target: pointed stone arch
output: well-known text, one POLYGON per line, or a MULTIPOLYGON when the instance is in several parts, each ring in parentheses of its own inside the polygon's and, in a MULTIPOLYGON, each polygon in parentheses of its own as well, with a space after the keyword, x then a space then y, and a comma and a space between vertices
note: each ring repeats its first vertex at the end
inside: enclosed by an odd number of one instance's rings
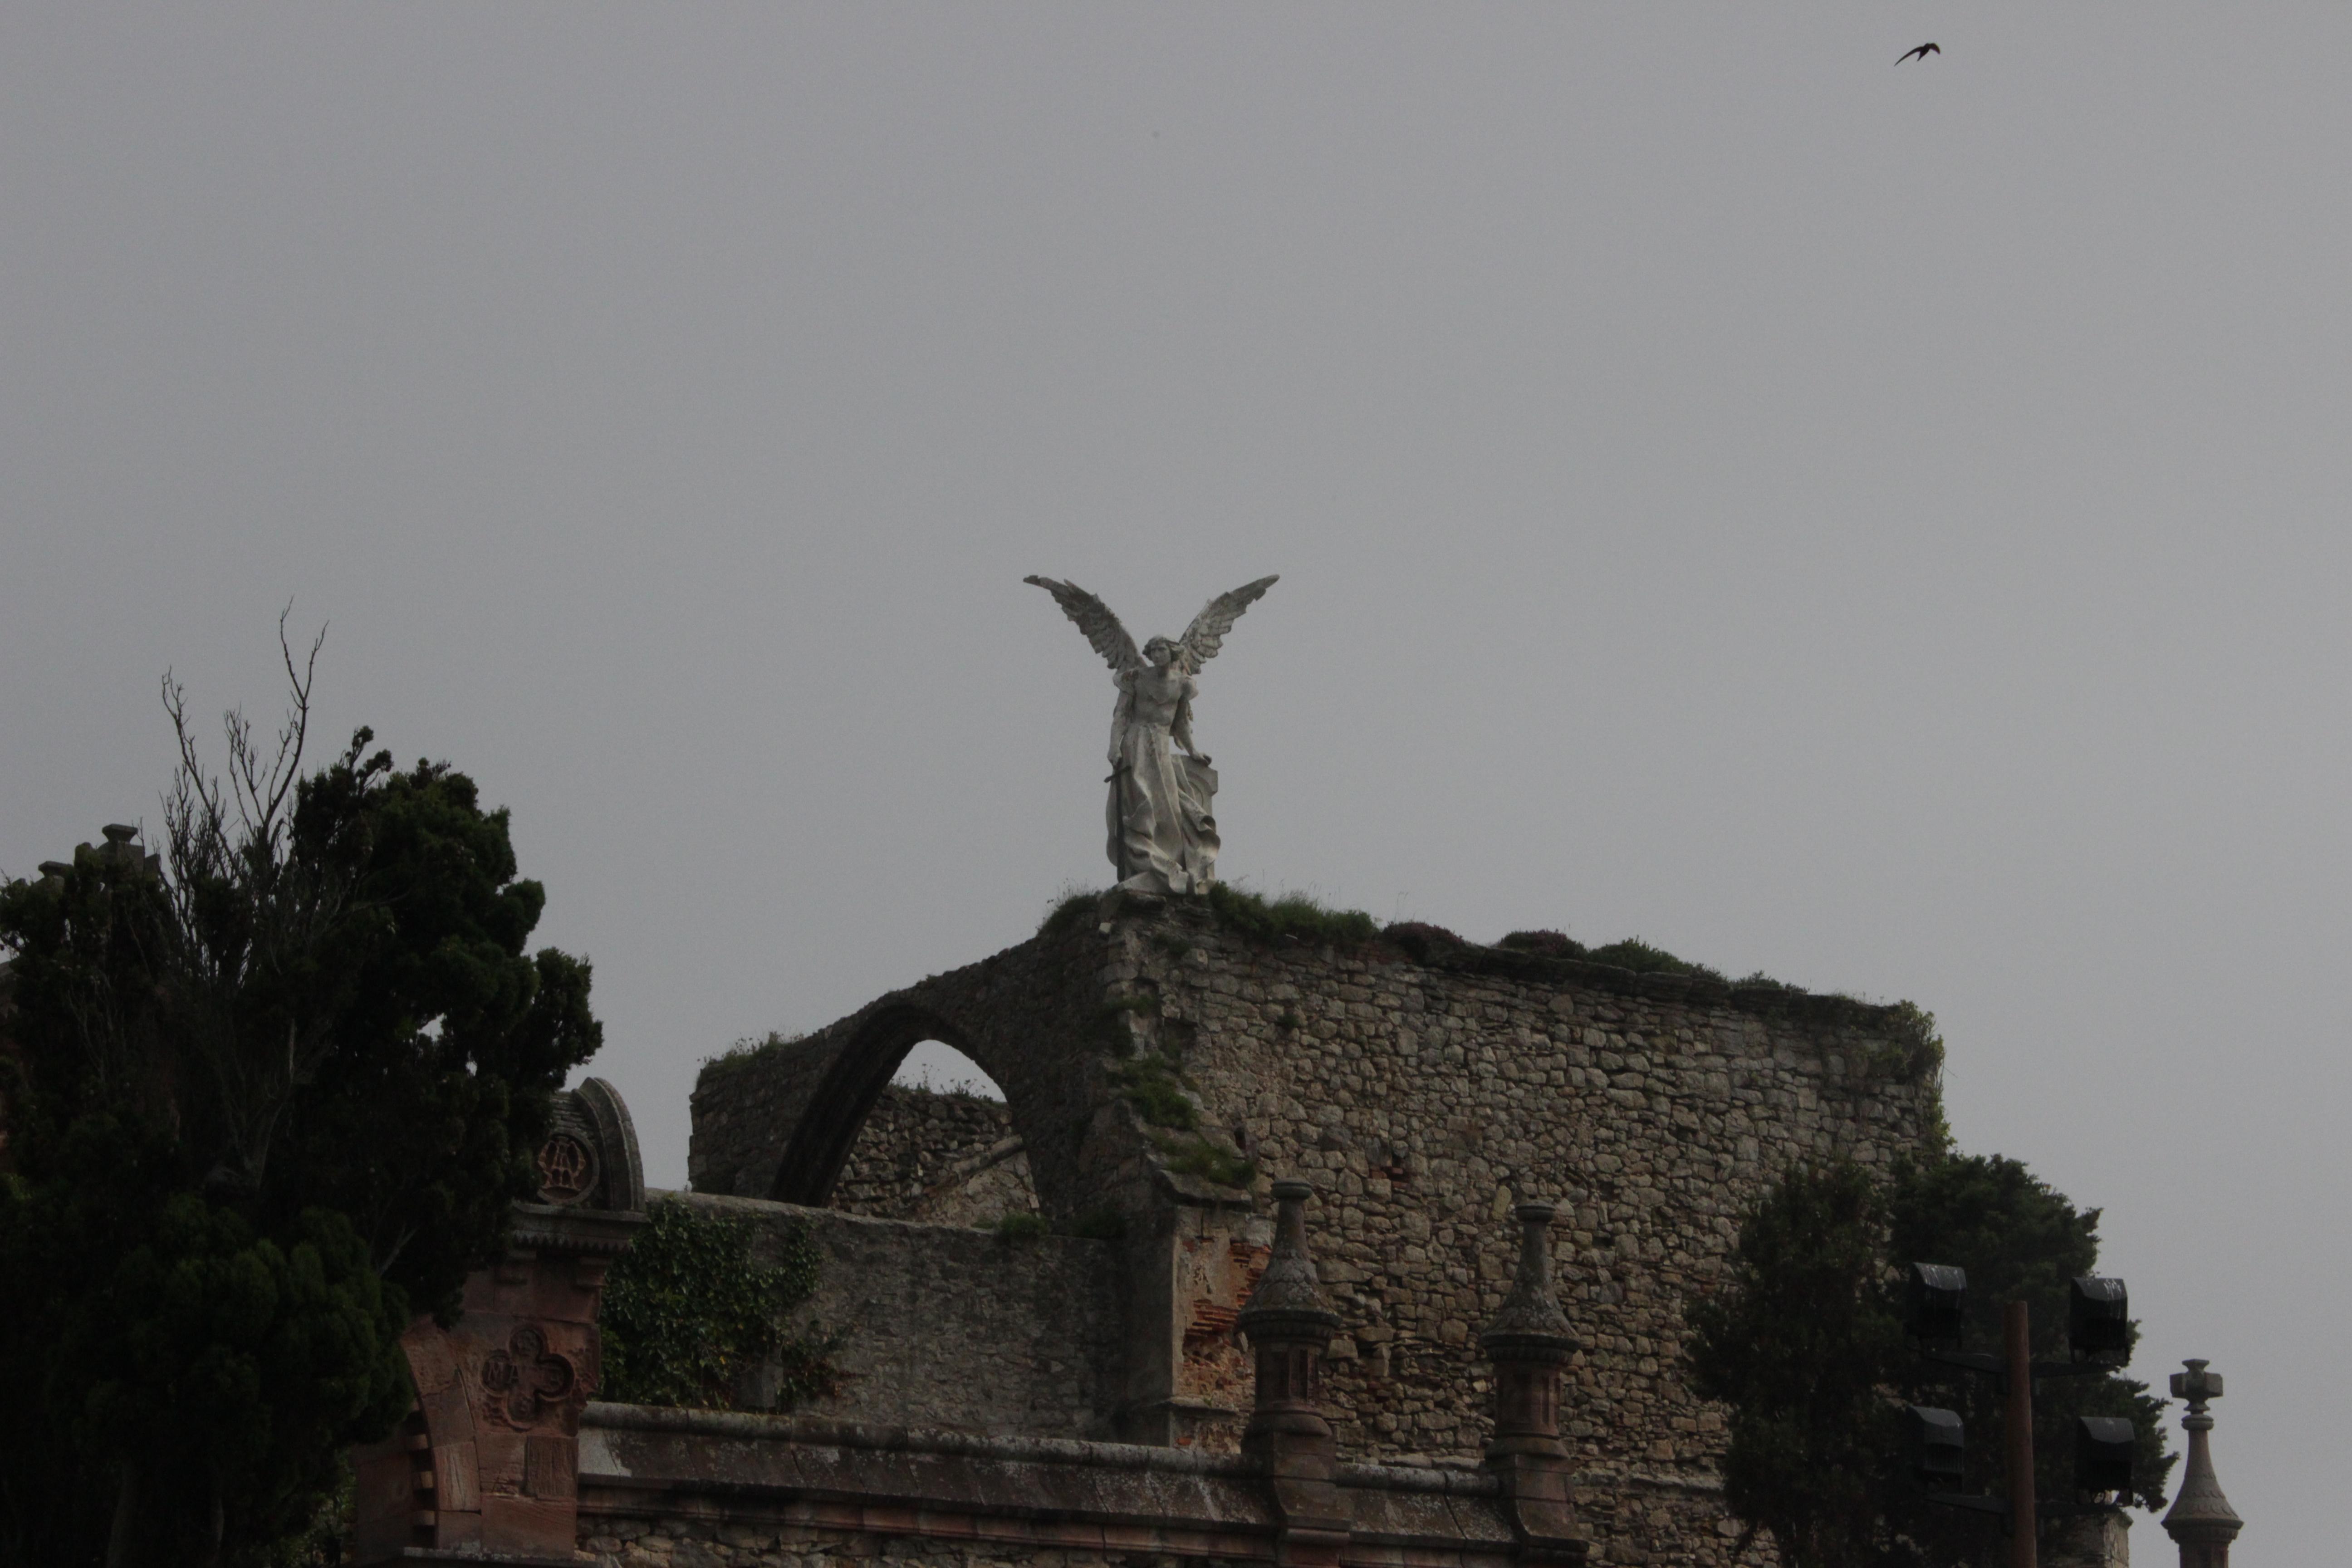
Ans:
POLYGON ((788 1138, 767 1197, 815 1207, 826 1205, 869 1114, 906 1056, 919 1043, 935 1040, 960 1051, 1004 1088, 1002 1075, 977 1053, 961 1029, 932 1009, 910 1003, 880 1005, 860 1016, 814 1086, 800 1118, 788 1138))
POLYGON ((1119 1198, 1108 1185, 1141 1177, 1141 1140, 1125 1121, 1099 1120, 1112 1097, 1099 1060, 1108 1047, 1100 957, 1076 932, 1037 941, 884 996, 814 1035, 715 1061, 705 1068, 694 1095, 689 1172, 695 1190, 822 1206, 830 1201, 866 1121, 908 1052, 921 1041, 939 1041, 969 1058, 1000 1088, 1013 1132, 1021 1138, 1039 1209, 1049 1220, 1069 1220, 1119 1198))

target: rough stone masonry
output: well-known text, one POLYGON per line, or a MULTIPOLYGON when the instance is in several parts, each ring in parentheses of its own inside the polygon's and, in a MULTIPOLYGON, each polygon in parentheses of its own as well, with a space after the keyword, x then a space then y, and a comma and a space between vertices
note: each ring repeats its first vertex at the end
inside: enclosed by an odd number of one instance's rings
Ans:
MULTIPOLYGON (((1087 1425, 1136 1442, 1220 1454, 1239 1447, 1250 1371, 1233 1328, 1265 1258, 1271 1181, 1297 1177, 1314 1185, 1313 1250, 1339 1322, 1320 1396, 1347 1462, 1447 1469, 1475 1463, 1491 1425, 1490 1375, 1475 1338, 1508 1290, 1517 1242, 1508 1215, 1516 1200, 1558 1202, 1558 1291, 1576 1342, 1560 1415, 1596 1562, 1723 1563, 1736 1532, 1719 1505, 1720 1415, 1692 1396, 1679 1374, 1682 1304, 1715 1279, 1744 1209, 1791 1163, 1839 1155, 1878 1165, 1941 1136, 1937 1048, 1916 1010, 1416 937, 1342 944, 1255 940, 1224 926, 1202 901, 1117 896, 1066 909, 1030 942, 895 993, 807 1038, 710 1066, 696 1090, 690 1173, 697 1192, 817 1205, 846 1200, 843 1174, 922 1164, 858 1154, 859 1129, 909 1047, 934 1038, 963 1051, 1000 1084, 1041 1213, 1058 1230, 1123 1236, 1109 1279, 1125 1340, 1087 1425)), ((1003 1408, 977 1415, 942 1387, 935 1408, 1002 1434, 1023 1434, 1051 1402, 1008 1384, 1003 1408)), ((874 1421, 850 1388, 824 1417, 874 1421)), ((908 1420, 908 1390, 893 1389, 892 1422, 908 1420)), ((903 1332, 955 1331, 902 1318, 903 1332)), ((890 1116, 894 1142, 912 1121, 890 1116)))

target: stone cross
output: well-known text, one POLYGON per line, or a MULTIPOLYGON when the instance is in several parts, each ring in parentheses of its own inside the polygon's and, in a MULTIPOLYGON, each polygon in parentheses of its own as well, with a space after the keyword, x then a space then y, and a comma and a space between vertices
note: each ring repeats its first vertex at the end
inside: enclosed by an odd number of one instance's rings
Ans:
POLYGON ((2210 1458, 2209 1435, 2215 1423, 2208 1411, 2209 1402, 2223 1395, 2222 1376, 2208 1371, 2208 1361, 2191 1358, 2184 1363, 2187 1372, 2170 1374, 2170 1393, 2189 1404, 2182 1424, 2189 1434, 2188 1461, 2178 1497, 2161 1522, 2178 1544, 2180 1568, 2228 1568, 2230 1545, 2243 1525, 2222 1492, 2210 1458))

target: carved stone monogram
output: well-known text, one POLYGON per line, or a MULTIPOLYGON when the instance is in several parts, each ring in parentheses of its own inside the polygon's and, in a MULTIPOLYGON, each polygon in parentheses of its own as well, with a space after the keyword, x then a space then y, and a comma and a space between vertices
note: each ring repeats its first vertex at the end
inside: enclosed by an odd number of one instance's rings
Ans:
POLYGON ((528 1427, 536 1425, 559 1407, 574 1391, 578 1379, 572 1361, 549 1350, 544 1331, 527 1324, 515 1329, 507 1349, 491 1352, 481 1370, 481 1384, 514 1426, 528 1427))
POLYGON ((538 1152, 536 1163, 540 1182, 539 1194, 542 1201, 553 1205, 569 1205, 578 1202, 594 1185, 595 1171, 593 1156, 583 1142, 570 1133, 558 1131, 548 1139, 538 1152))

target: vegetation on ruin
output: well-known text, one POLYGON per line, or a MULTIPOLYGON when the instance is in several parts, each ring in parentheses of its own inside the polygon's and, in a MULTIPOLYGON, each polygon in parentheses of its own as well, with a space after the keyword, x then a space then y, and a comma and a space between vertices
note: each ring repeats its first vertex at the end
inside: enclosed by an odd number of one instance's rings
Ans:
POLYGON ((1198 1106, 1186 1089, 1177 1063, 1159 1052, 1149 1052, 1110 1063, 1105 1070, 1112 1085, 1148 1126, 1190 1132, 1199 1126, 1198 1106))
POLYGON ((1156 996, 1146 994, 1137 994, 1111 998, 1103 1004, 1103 1012, 1113 1018, 1124 1015, 1149 1016, 1157 1016, 1160 1005, 1156 996))
MULTIPOLYGON (((1259 945, 1358 946, 1378 939, 1425 964, 1454 952, 1475 953, 1485 949, 1445 927, 1414 920, 1381 925, 1365 911, 1330 908, 1307 893, 1286 893, 1272 899, 1228 883, 1212 885, 1202 901, 1220 929, 1259 945)), ((1612 966, 1633 973, 1686 975, 1743 989, 1777 990, 1802 994, 1804 990, 1759 971, 1734 981, 1712 966, 1685 960, 1637 936, 1592 948, 1552 929, 1511 931, 1493 945, 1503 952, 1612 966)), ((1040 935, 1066 932, 1100 913, 1114 916, 1120 912, 1117 901, 1105 908, 1105 892, 1087 890, 1067 893, 1041 921, 1040 935)), ((1171 956, 1182 957, 1194 949, 1192 939, 1164 931, 1152 937, 1153 945, 1171 956)))
POLYGON ((1589 951, 1586 945, 1558 931, 1548 929, 1517 931, 1507 933, 1497 941, 1496 946, 1507 950, 1531 952, 1545 956, 1576 959, 1584 958, 1589 951))
POLYGON ((1381 934, 1384 941, 1418 963, 1431 963, 1446 954, 1475 946, 1450 929, 1423 921, 1400 921, 1385 927, 1381 934))
POLYGON ((1104 895, 1100 890, 1081 890, 1066 893, 1041 921, 1038 935, 1051 935, 1066 932, 1085 922, 1094 912, 1104 895))
POLYGON ((1168 1170, 1233 1188, 1246 1189, 1255 1180, 1258 1170, 1255 1162, 1223 1147, 1201 1133, 1177 1134, 1161 1131, 1153 1135, 1168 1170))
POLYGON ((787 1033, 772 1030, 763 1036, 740 1037, 729 1048, 703 1060, 698 1079, 732 1073, 767 1056, 807 1038, 804 1032, 787 1033))
POLYGON ((1611 966, 1637 973, 1663 973, 1693 977, 1745 989, 1766 989, 1802 994, 1802 988, 1786 984, 1759 971, 1734 982, 1712 966, 1685 960, 1636 936, 1593 948, 1555 930, 1524 930, 1508 932, 1486 951, 1444 927, 1418 921, 1404 921, 1382 929, 1381 939, 1420 963, 1430 963, 1450 954, 1497 951, 1538 958, 1611 966))
POLYGON ((1042 1215, 1029 1210, 1008 1210, 1001 1217, 993 1228, 998 1238, 1008 1243, 1015 1243, 1035 1239, 1047 1234, 1049 1227, 1042 1215))
POLYGON ((1331 909, 1307 894, 1291 892, 1272 899, 1223 882, 1211 886, 1204 900, 1220 928, 1251 942, 1266 944, 1294 942, 1304 945, 1354 946, 1372 940, 1380 933, 1377 922, 1365 911, 1331 909))
POLYGON ((1803 995, 1805 988, 1781 981, 1759 970, 1732 981, 1713 966, 1685 960, 1638 937, 1591 948, 1559 931, 1549 929, 1510 931, 1495 944, 1497 949, 1543 957, 1608 965, 1640 973, 1660 973, 1696 977, 1727 984, 1737 990, 1769 990, 1803 995))
MULTIPOLYGON (((1903 1163, 1884 1181, 1850 1162, 1790 1171, 1746 1216, 1725 1274, 1712 1293, 1686 1307, 1693 1390, 1730 1408, 1723 1470, 1727 1505, 1753 1538, 1768 1536, 1791 1568, 1958 1568, 1980 1562, 1999 1526, 1984 1517, 1927 1505, 1908 1474, 1901 1411, 1909 1403, 1957 1409, 1969 1431, 1968 1491, 2000 1491, 2000 1405, 1988 1381, 1955 1372, 1945 1376, 1915 1356, 1902 1331, 1900 1268, 1913 1260, 1957 1265, 1968 1270, 1970 1348, 1998 1347, 2001 1303, 2021 1298, 2030 1302, 2037 1359, 2063 1360, 2068 1279, 2095 1270, 2099 1211, 2079 1210, 2014 1160, 1951 1156, 1903 1163)), ((2137 1501, 2160 1507, 2169 1467, 2157 1401, 2137 1380, 2111 1374, 2043 1382, 2036 1392, 2042 1496, 2072 1496, 2072 1444, 2057 1440, 2079 1415, 2126 1415, 2138 1431, 2137 1501)))
POLYGON ((1873 1056, 1868 1065, 1872 1070, 1910 1083, 1921 1082, 1942 1067, 1946 1047, 1937 1030, 1934 1015, 1906 1000, 1892 1005, 1892 1043, 1873 1056))
POLYGON ((260 1563, 280 1560, 331 1500, 347 1447, 387 1434, 411 1396, 397 1338, 416 1309, 454 1315, 464 1276, 499 1253, 514 1199, 530 1196, 550 1095, 599 1045, 585 963, 553 950, 525 951, 545 895, 518 874, 505 812, 483 810, 472 780, 438 763, 400 770, 363 729, 329 766, 304 770, 310 674, 289 651, 294 708, 274 746, 229 716, 226 786, 204 768, 176 688, 165 685, 181 746, 158 872, 128 845, 79 853, 59 874, 0 889, 0 942, 11 953, 13 1007, 0 1057, 10 1122, 0 1223, 0 1560, 48 1563, 260 1563))
POLYGON ((1759 971, 1734 982, 1712 966, 1683 959, 1636 936, 1597 947, 1590 947, 1555 930, 1517 931, 1506 935, 1495 945, 1507 950, 1612 966, 1639 973, 1659 973, 1696 977, 1741 987, 1799 991, 1802 988, 1790 985, 1759 971))
POLYGON ((1728 984, 1727 977, 1719 971, 1702 963, 1685 960, 1636 936, 1590 950, 1585 962, 1618 967, 1640 973, 1666 973, 1707 979, 1728 984))
MULTIPOLYGON (((1364 911, 1331 909, 1306 893, 1286 893, 1272 899, 1226 883, 1213 884, 1201 901, 1221 930, 1259 944, 1353 945, 1369 942, 1380 934, 1378 923, 1364 911)), ((1106 892, 1087 889, 1067 894, 1046 914, 1038 930, 1041 936, 1066 932, 1099 914, 1117 916, 1123 900, 1105 905, 1106 892)), ((1161 950, 1179 954, 1191 949, 1191 942, 1171 935, 1160 940, 1161 950)))
POLYGON ((1146 1125, 1167 1169, 1235 1188, 1246 1188, 1256 1176, 1255 1163, 1212 1139, 1201 1130, 1199 1108, 1176 1061, 1160 1052, 1148 1052, 1108 1063, 1105 1073, 1115 1089, 1146 1125))
POLYGON ((701 1408, 782 1410, 832 1394, 838 1379, 828 1360, 840 1340, 819 1330, 794 1331, 790 1318, 815 1292, 821 1254, 803 1226, 785 1231, 771 1262, 755 1256, 756 1229, 749 1219, 699 1213, 688 1204, 667 1200, 651 1205, 647 1227, 608 1273, 599 1317, 603 1333, 602 1397, 618 1402, 701 1408), (772 1365, 775 1370, 772 1385, 761 1374, 772 1365))

